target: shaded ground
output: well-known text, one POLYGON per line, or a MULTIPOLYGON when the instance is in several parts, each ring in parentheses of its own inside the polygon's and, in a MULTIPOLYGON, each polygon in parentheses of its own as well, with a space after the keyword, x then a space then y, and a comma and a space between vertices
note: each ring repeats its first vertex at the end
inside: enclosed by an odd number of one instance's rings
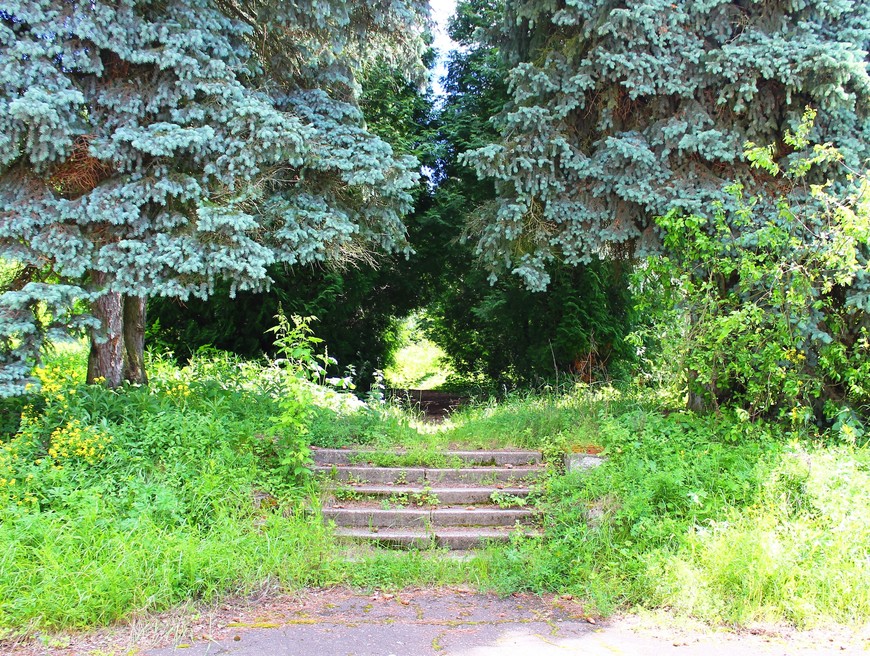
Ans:
POLYGON ((468 402, 468 397, 460 394, 432 390, 410 389, 391 389, 387 391, 388 397, 406 404, 410 407, 417 407, 428 419, 437 420, 442 420, 461 405, 468 402))
POLYGON ((582 605, 569 597, 514 595, 504 599, 463 590, 410 590, 395 594, 362 594, 343 589, 328 589, 292 595, 273 595, 229 602, 205 611, 187 609, 136 620, 127 625, 79 635, 46 635, 25 645, 0 641, 0 653, 27 656, 45 655, 109 656, 135 654, 146 656, 194 655, 281 656, 546 656, 558 654, 592 656, 623 654, 633 656, 752 656, 761 655, 870 654, 870 633, 838 629, 801 633, 781 627, 755 627, 738 633, 694 627, 665 626, 633 616, 601 621, 587 615, 582 605))

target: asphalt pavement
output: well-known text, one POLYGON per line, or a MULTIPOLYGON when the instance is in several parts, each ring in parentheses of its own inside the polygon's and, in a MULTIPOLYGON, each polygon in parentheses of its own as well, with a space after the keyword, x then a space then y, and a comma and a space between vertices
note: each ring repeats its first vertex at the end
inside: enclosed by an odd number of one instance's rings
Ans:
POLYGON ((588 615, 582 605, 571 598, 516 595, 505 598, 467 591, 421 590, 392 594, 377 593, 366 595, 334 588, 309 594, 300 603, 235 621, 229 617, 214 637, 144 652, 149 656, 365 656, 690 656, 743 656, 841 654, 870 654, 870 636, 840 632, 804 634, 787 630, 757 628, 736 633, 728 631, 654 626, 636 616, 601 620, 588 615))

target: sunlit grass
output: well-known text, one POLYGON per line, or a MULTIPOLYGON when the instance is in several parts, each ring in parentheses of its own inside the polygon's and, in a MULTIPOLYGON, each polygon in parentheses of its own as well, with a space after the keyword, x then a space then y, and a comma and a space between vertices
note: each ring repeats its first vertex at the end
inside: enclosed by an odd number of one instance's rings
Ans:
POLYGON ((425 337, 419 327, 419 317, 412 316, 404 321, 401 332, 402 346, 395 352, 393 363, 384 370, 385 383, 390 387, 397 389, 435 389, 444 384, 449 376, 453 373, 445 353, 439 346, 425 337))
POLYGON ((395 354, 395 363, 384 371, 385 379, 390 387, 400 389, 435 389, 443 385, 452 371, 441 348, 426 338, 404 346, 395 354))

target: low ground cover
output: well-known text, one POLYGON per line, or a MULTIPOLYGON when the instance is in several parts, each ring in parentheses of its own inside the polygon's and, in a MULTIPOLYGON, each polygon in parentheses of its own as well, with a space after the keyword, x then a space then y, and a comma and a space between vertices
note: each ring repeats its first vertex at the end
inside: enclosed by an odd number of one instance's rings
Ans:
POLYGON ((50 628, 104 625, 140 612, 163 610, 185 600, 208 600, 276 585, 289 589, 336 584, 394 589, 409 585, 468 584, 487 590, 571 593, 602 612, 631 606, 666 607, 716 623, 782 619, 803 627, 830 621, 858 624, 870 615, 870 454, 865 446, 803 428, 790 430, 725 414, 698 416, 669 408, 648 393, 587 385, 509 396, 500 403, 473 404, 442 425, 427 424, 410 412, 383 402, 377 394, 365 401, 299 380, 292 368, 248 362, 218 352, 204 353, 183 367, 153 356, 151 385, 112 391, 82 383, 82 347, 61 347, 40 372, 41 387, 4 406, 0 442, 0 625, 8 636, 50 628), (346 551, 320 522, 317 485, 301 469, 307 445, 332 446, 363 444, 384 454, 403 446, 405 463, 439 464, 439 451, 447 446, 540 448, 554 465, 536 497, 545 514, 543 539, 517 537, 510 545, 487 548, 470 562, 452 561, 416 552, 346 551), (592 445, 602 448, 606 464, 586 474, 565 474, 557 467, 559 453, 592 445))

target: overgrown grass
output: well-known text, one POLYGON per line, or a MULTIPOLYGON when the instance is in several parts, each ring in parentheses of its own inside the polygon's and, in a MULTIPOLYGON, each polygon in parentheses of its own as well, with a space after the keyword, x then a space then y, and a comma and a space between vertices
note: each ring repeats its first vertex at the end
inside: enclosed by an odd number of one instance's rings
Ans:
POLYGON ((439 426, 372 398, 370 404, 300 383, 292 372, 211 352, 182 368, 165 359, 152 359, 150 387, 114 391, 83 385, 84 358, 81 348, 64 348, 40 374, 44 385, 26 399, 5 403, 0 446, 0 626, 14 632, 107 624, 136 612, 161 610, 190 599, 209 600, 276 582, 288 588, 344 584, 371 587, 466 583, 506 593, 518 590, 571 592, 603 611, 630 606, 663 607, 714 622, 786 620, 802 627, 830 621, 857 623, 870 619, 870 456, 864 447, 724 415, 700 417, 666 408, 648 395, 601 387, 511 395, 499 404, 476 404, 439 426), (546 515, 544 539, 521 538, 466 563, 418 553, 356 552, 351 560, 320 520, 316 486, 287 467, 284 451, 299 441, 281 439, 274 418, 291 410, 308 425, 307 440, 320 445, 364 444, 385 453, 401 445, 407 454, 389 464, 451 465, 441 452, 446 446, 539 448, 555 462, 559 453, 593 443, 603 448, 607 464, 585 474, 549 475, 537 498, 546 515), (285 402, 297 394, 301 409, 285 402))
POLYGON ((801 627, 829 622, 858 623, 870 620, 870 476, 867 448, 828 445, 782 434, 777 427, 742 424, 733 418, 637 411, 602 417, 598 435, 608 457, 607 463, 594 471, 549 479, 545 500, 547 531, 544 540, 519 540, 512 549, 496 554, 497 588, 505 592, 519 587, 537 591, 564 589, 595 601, 604 611, 623 606, 665 607, 712 622, 787 621, 801 627))
POLYGON ((104 625, 138 612, 162 610, 188 599, 209 601, 222 595, 248 592, 275 581, 288 588, 336 584, 404 586, 421 583, 455 583, 467 580, 468 570, 459 563, 413 554, 385 555, 374 551, 351 563, 319 516, 317 485, 283 467, 283 442, 274 419, 284 411, 281 399, 298 393, 314 416, 338 431, 345 416, 354 416, 373 431, 380 420, 379 439, 387 439, 391 426, 409 430, 398 411, 368 412, 356 399, 300 382, 292 371, 269 365, 246 362, 223 353, 206 353, 181 369, 166 359, 152 358, 150 385, 114 391, 84 384, 85 356, 81 345, 63 345, 38 374, 43 385, 25 399, 9 400, 4 407, 4 432, 0 438, 0 632, 104 625))

